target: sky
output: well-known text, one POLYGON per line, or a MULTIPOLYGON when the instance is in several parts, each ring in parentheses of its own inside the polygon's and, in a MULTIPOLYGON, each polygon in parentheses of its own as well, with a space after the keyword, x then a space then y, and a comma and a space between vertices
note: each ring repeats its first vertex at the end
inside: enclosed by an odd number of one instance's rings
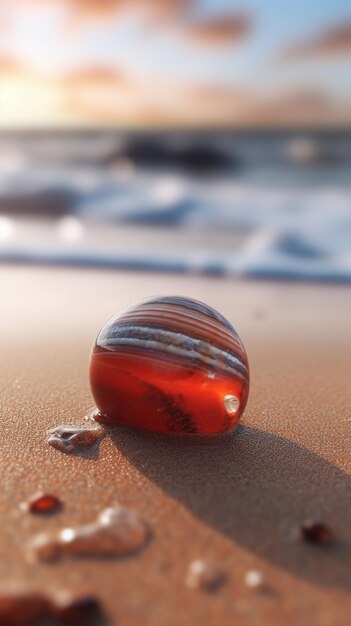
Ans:
POLYGON ((0 126, 107 126, 135 127, 180 126, 203 127, 216 126, 251 127, 308 125, 329 126, 351 124, 351 0, 240 0, 109 0, 0 0, 0 126))

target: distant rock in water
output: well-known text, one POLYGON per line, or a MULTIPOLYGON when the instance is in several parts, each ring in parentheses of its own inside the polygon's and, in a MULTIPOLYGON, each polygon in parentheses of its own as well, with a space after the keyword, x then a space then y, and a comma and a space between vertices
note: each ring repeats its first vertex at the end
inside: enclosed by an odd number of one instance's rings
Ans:
POLYGON ((304 166, 329 165, 338 161, 337 156, 329 152, 325 148, 323 148, 315 141, 306 137, 295 137, 287 142, 284 152, 287 159, 294 164, 304 166))
POLYGON ((0 213, 5 214, 44 217, 56 217, 70 214, 76 200, 76 194, 68 189, 53 188, 36 191, 26 191, 0 194, 0 213))
POLYGON ((127 160, 139 167, 165 169, 178 169, 196 175, 214 174, 223 171, 228 170, 238 165, 237 160, 231 155, 215 146, 203 145, 176 146, 160 141, 149 139, 132 141, 112 152, 105 158, 105 165, 112 165, 120 160, 127 160))
POLYGON ((228 169, 234 166, 234 159, 224 152, 212 147, 194 146, 195 147, 183 148, 176 153, 176 158, 180 167, 197 174, 215 172, 228 169))

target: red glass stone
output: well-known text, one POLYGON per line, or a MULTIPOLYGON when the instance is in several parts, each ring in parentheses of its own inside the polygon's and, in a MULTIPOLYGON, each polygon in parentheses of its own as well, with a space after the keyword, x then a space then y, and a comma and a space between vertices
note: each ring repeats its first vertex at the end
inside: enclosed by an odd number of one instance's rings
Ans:
POLYGON ((220 314, 210 307, 195 300, 174 296, 150 298, 122 310, 105 325, 99 333, 92 351, 90 366, 90 381, 93 397, 100 412, 112 423, 121 423, 158 432, 213 434, 224 432, 233 428, 244 411, 249 391, 249 370, 246 352, 238 335, 230 323, 220 314))
POLYGON ((26 504, 28 509, 31 513, 50 513, 55 512, 62 508, 62 503, 60 499, 56 495, 48 493, 39 493, 34 496, 30 498, 26 504))

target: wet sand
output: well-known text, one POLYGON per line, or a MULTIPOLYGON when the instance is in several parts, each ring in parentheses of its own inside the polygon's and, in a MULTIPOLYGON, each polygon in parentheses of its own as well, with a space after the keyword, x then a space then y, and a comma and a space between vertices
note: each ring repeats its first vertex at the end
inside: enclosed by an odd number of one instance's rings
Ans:
POLYGON ((103 601, 111 624, 130 626, 226 625, 347 626, 351 610, 351 415, 350 400, 351 336, 350 323, 351 291, 346 287, 247 282, 167 275, 12 267, 0 267, 0 322, 1 344, 0 371, 0 462, 2 482, 0 493, 0 581, 25 580, 37 588, 94 591, 103 601), (152 436, 117 427, 91 449, 68 456, 46 445, 46 431, 54 426, 79 423, 91 404, 87 373, 90 348, 99 328, 117 309, 139 298, 166 292, 191 296, 215 306, 234 323, 247 348, 252 376, 250 399, 240 427, 231 435, 202 444, 152 436), (103 509, 118 502, 137 510, 153 529, 153 538, 141 552, 127 558, 61 560, 58 564, 31 564, 26 561, 24 547, 33 534, 91 522, 103 509), (228 583, 215 593, 187 589, 185 582, 189 562, 198 558, 216 558, 228 570, 228 583), (337 539, 335 546, 326 549, 297 541, 293 531, 307 518, 322 520, 332 527, 337 539), (53 492, 65 502, 64 510, 46 519, 22 512, 18 505, 39 490, 53 492), (249 569, 262 571, 270 588, 266 591, 249 590, 243 580, 249 569))

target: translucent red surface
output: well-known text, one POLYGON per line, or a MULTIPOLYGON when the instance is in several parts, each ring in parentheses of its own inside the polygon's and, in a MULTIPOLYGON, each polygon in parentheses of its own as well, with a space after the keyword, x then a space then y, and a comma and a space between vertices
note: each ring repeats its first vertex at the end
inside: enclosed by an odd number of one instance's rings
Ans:
POLYGON ((123 356, 106 351, 95 350, 91 360, 91 383, 94 399, 101 412, 112 420, 161 432, 189 432, 212 433, 228 430, 236 424, 246 404, 247 386, 225 377, 210 379, 203 372, 179 367, 167 363, 161 364, 137 363, 133 357, 123 356), (228 395, 233 395, 239 398, 241 410, 230 416, 225 409, 224 398, 228 395))
POLYGON ((28 502, 28 509, 33 513, 49 513, 54 512, 58 510, 62 507, 62 503, 60 499, 56 496, 52 494, 47 494, 43 493, 32 497, 28 502))
MULTIPOLYGON (((200 356, 190 349, 186 352, 186 337, 180 345, 175 334, 175 344, 170 347, 168 343, 154 350, 155 343, 165 334, 181 327, 184 334, 184 320, 181 309, 168 304, 166 311, 157 303, 157 320, 153 318, 150 342, 144 340, 135 345, 135 338, 150 328, 150 304, 141 304, 112 320, 100 334, 91 355, 90 372, 91 389, 98 409, 113 423, 121 423, 160 432, 214 434, 229 430, 235 426, 245 407, 249 389, 249 377, 246 353, 234 329, 232 335, 220 321, 209 319, 209 325, 205 328, 206 316, 197 312, 193 317, 202 318, 202 339, 200 356), (220 350, 226 349, 222 336, 227 335, 228 350, 239 363, 237 372, 223 363, 206 357, 211 354, 212 345, 219 346, 220 350), (131 310, 133 314, 133 327, 126 326, 126 319, 130 325, 131 310), (177 350, 178 344, 183 348, 181 354, 177 350)), ((194 327, 188 322, 190 341, 194 336, 194 327)))

